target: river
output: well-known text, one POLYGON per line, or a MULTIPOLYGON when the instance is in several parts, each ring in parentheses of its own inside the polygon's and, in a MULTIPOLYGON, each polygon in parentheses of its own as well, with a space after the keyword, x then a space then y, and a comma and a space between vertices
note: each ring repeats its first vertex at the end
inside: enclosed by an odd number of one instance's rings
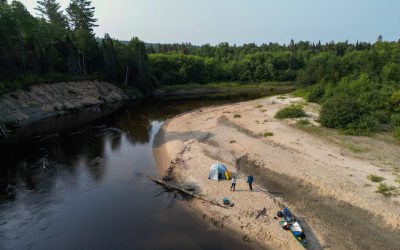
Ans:
POLYGON ((107 116, 86 123, 76 124, 79 113, 63 119, 65 123, 72 122, 74 126, 49 134, 32 135, 1 146, 0 191, 0 249, 240 249, 252 248, 244 242, 211 225, 203 219, 187 210, 183 198, 176 194, 167 192, 147 179, 147 175, 158 176, 152 148, 154 137, 166 119, 183 112, 210 105, 217 105, 252 99, 267 95, 267 93, 219 95, 196 98, 164 99, 147 100, 141 103, 128 103, 107 116))

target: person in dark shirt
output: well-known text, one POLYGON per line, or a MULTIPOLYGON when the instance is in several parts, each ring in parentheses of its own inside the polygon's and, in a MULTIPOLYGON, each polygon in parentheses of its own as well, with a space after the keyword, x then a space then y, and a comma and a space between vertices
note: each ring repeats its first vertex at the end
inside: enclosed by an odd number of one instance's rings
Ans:
POLYGON ((254 190, 252 189, 252 185, 254 180, 254 177, 250 174, 247 178, 247 182, 249 186, 250 191, 254 190))

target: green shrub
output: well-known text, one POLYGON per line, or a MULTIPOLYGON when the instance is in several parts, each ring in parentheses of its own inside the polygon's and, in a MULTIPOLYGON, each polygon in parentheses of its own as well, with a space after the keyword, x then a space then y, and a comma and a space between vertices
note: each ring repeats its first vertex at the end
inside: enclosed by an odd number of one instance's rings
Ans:
POLYGON ((314 85, 309 88, 309 92, 307 96, 307 101, 311 102, 320 103, 325 93, 325 89, 323 85, 321 84, 318 84, 314 85))
POLYGON ((399 127, 400 125, 400 114, 396 114, 392 115, 390 121, 392 126, 395 127, 399 127))
POLYGON ((302 119, 300 120, 299 120, 295 123, 302 126, 304 126, 311 124, 310 123, 310 121, 306 119, 302 119))
POLYGON ((393 113, 394 112, 400 113, 400 90, 398 90, 393 92, 389 99, 389 104, 393 113))
POLYGON ((373 182, 383 182, 381 181, 385 180, 385 178, 377 175, 371 174, 370 173, 367 177, 367 179, 373 182))
POLYGON ((396 139, 400 140, 400 126, 396 126, 398 127, 395 127, 393 131, 393 135, 396 139))
POLYGON ((320 117, 320 121, 323 126, 332 128, 343 129, 346 134, 355 135, 370 135, 378 131, 378 125, 376 119, 368 113, 368 108, 366 107, 354 98, 344 94, 340 94, 332 97, 325 101, 321 108, 320 117))
POLYGON ((349 124, 357 122, 365 115, 366 111, 356 100, 345 95, 338 95, 331 98, 324 102, 321 108, 320 117, 319 119, 322 125, 332 128, 339 128, 343 129, 347 128, 349 124))
POLYGON ((242 116, 239 114, 234 114, 233 117, 236 118, 240 118, 242 116))
POLYGON ((378 121, 383 124, 389 124, 391 121, 390 114, 389 116, 388 112, 382 110, 378 110, 373 113, 373 115, 374 119, 378 121))
POLYGON ((290 118, 298 118, 305 117, 307 116, 302 107, 303 106, 297 105, 291 105, 291 106, 284 108, 280 110, 275 114, 275 118, 281 119, 290 118))
POLYGON ((274 134, 272 132, 266 131, 261 134, 265 137, 273 136, 274 134))
POLYGON ((379 193, 386 197, 397 196, 398 192, 397 188, 395 186, 384 184, 386 183, 380 183, 378 187, 377 188, 376 193, 379 193))
POLYGON ((378 131, 378 125, 376 121, 372 117, 366 116, 355 122, 348 124, 347 128, 344 129, 345 134, 351 135, 355 135, 359 136, 361 135, 370 136, 378 131))

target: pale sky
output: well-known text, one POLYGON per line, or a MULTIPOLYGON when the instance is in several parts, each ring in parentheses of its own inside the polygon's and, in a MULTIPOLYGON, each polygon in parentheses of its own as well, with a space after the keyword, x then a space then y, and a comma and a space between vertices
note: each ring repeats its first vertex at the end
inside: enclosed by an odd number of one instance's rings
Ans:
MULTIPOLYGON (((196 44, 228 42, 232 44, 240 44, 254 42, 258 44, 271 42, 288 43, 292 38, 296 41, 302 40, 327 42, 333 40, 354 42, 358 40, 374 42, 379 35, 383 36, 384 40, 398 40, 400 36, 400 0, 91 0, 96 9, 96 16, 99 27, 95 29, 97 36, 102 37, 108 32, 112 37, 123 40, 128 40, 135 35, 145 42, 157 43, 189 42, 196 44)), ((36 5, 36 0, 21 0, 31 12, 36 5)), ((70 0, 58 0, 65 8, 70 0)))

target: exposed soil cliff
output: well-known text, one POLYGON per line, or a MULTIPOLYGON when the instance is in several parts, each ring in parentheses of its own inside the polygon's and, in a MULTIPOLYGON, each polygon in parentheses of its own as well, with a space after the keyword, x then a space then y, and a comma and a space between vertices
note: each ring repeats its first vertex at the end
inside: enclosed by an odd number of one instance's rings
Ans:
POLYGON ((81 81, 77 82, 63 82, 51 84, 43 84, 34 86, 29 90, 19 90, 0 96, 0 125, 9 124, 17 124, 20 128, 43 119, 60 115, 70 111, 76 111, 84 108, 129 99, 128 95, 122 90, 114 85, 103 81, 81 81))

